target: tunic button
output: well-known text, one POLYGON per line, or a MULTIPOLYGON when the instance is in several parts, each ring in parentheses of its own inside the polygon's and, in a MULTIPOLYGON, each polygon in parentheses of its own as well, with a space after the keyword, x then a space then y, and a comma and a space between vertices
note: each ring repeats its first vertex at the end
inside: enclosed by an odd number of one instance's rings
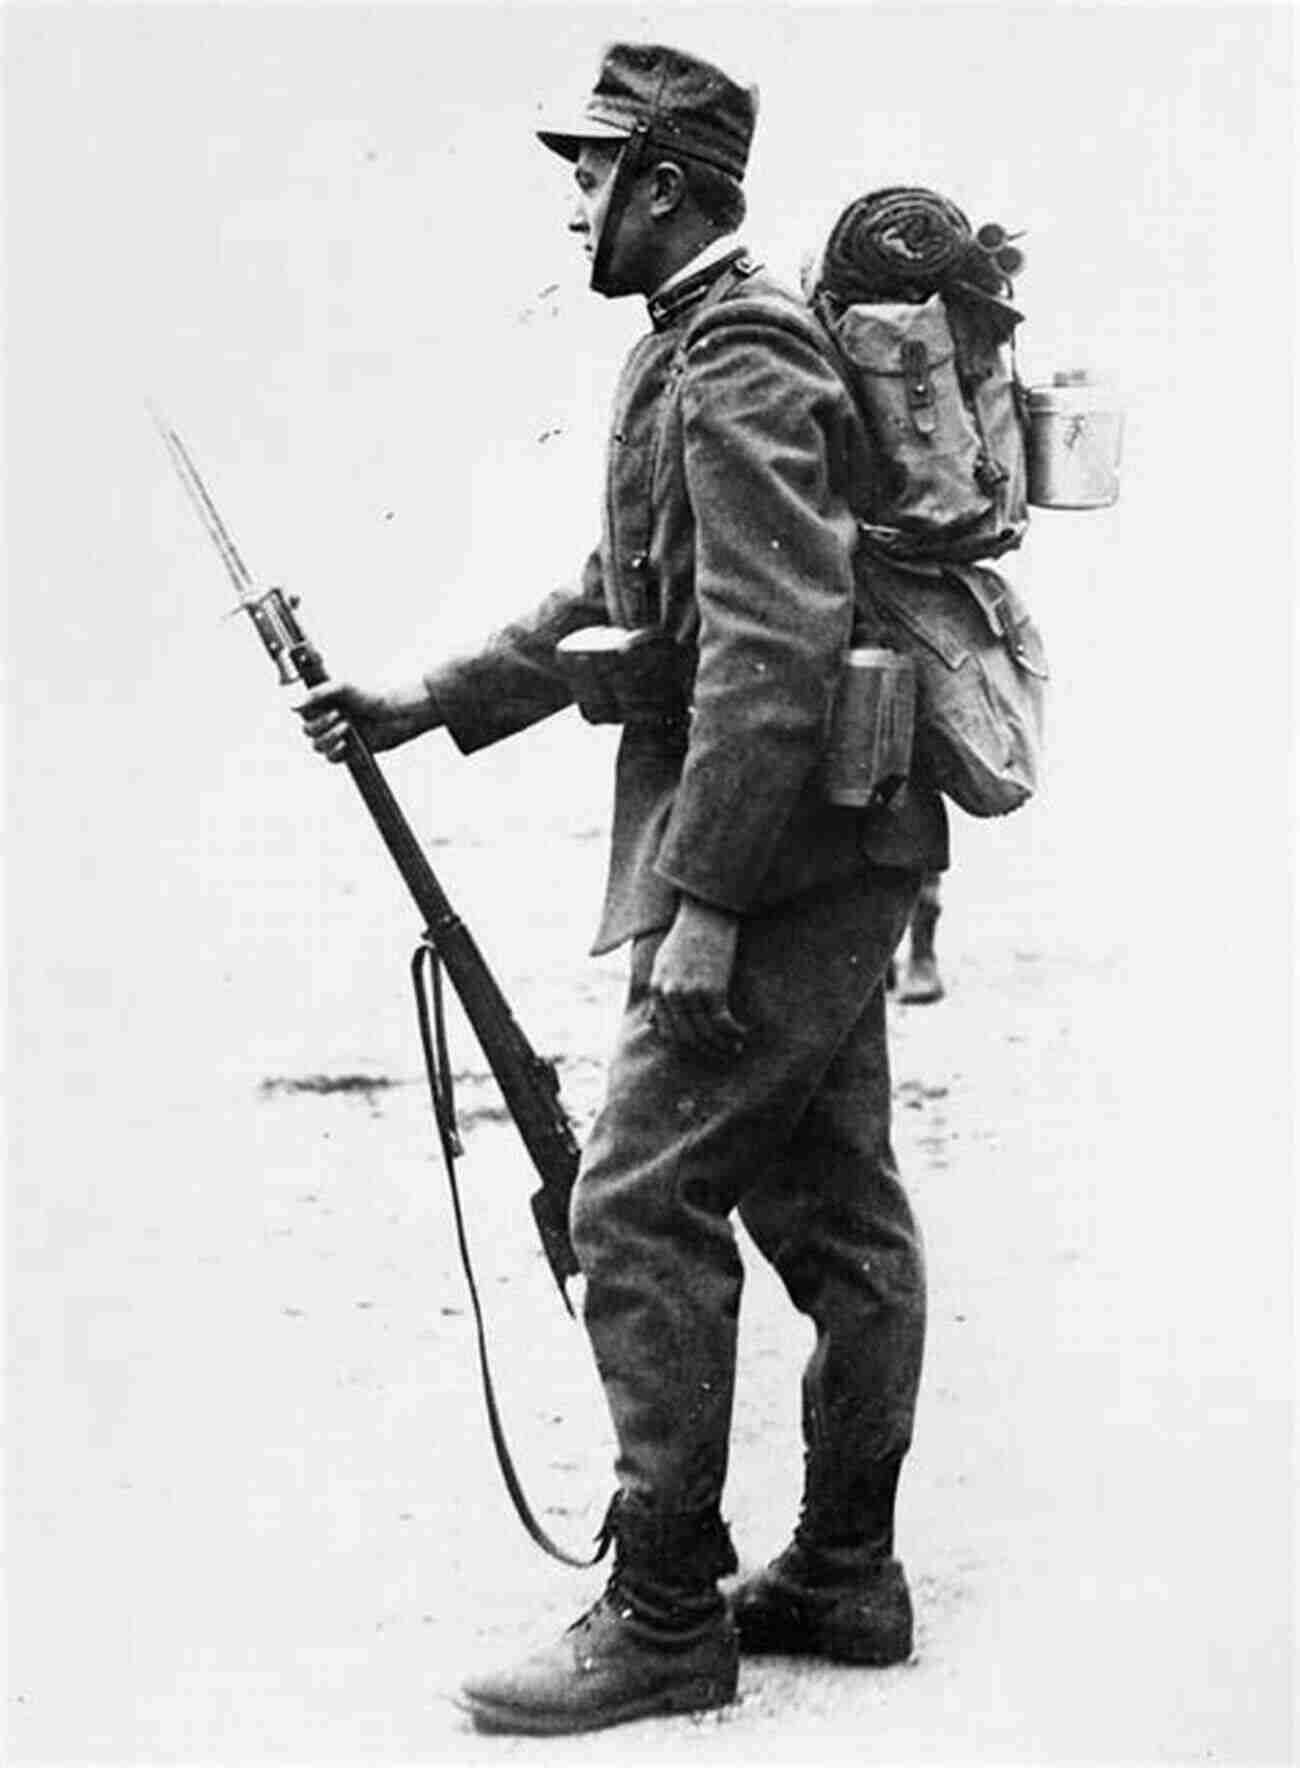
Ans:
POLYGON ((632 555, 628 561, 630 569, 637 572, 641 572, 646 568, 647 562, 647 555, 641 551, 632 555))

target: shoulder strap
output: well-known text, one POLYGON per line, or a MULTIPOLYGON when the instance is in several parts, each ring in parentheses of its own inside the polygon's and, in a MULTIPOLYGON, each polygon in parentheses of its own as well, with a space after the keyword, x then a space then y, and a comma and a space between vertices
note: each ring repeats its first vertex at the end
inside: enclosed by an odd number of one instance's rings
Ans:
POLYGON ((677 369, 703 318, 718 310, 720 304, 762 267, 746 253, 740 253, 734 260, 727 263, 724 270, 710 286, 686 321, 673 356, 673 368, 677 369))

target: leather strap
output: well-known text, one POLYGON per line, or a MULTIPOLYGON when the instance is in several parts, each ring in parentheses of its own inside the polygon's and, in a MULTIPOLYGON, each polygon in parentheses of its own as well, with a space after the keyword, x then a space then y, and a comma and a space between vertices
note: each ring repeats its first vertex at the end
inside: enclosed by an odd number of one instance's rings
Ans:
POLYGON ((612 174, 604 215, 599 234, 594 245, 590 281, 593 291, 604 293, 606 280, 612 260, 616 238, 622 223, 631 189, 645 162, 649 140, 649 124, 639 122, 632 129, 620 152, 612 174))
POLYGON ((491 1371, 484 1315, 470 1254, 461 1198, 454 1163, 463 1150, 456 1124, 452 1080, 446 1040, 441 963, 431 938, 427 934, 412 954, 411 971, 420 1037, 436 1131, 449 1187, 457 1245, 474 1318, 481 1383, 493 1447, 502 1477, 516 1512, 527 1533, 544 1552, 561 1563, 579 1569, 587 1569, 603 1559, 612 1538, 608 1512, 596 1539, 594 1552, 587 1556, 573 1554, 556 1542, 538 1520, 525 1495, 504 1432, 491 1371))

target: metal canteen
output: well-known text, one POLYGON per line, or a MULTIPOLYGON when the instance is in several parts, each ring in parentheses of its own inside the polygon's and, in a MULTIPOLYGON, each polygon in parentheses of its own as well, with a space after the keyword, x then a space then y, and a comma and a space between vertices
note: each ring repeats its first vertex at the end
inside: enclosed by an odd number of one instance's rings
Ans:
POLYGON ((1124 414, 1113 392, 1091 379, 1085 370, 1057 372, 1050 385, 1030 387, 1027 397, 1029 419, 1028 502, 1035 507, 1064 510, 1083 510, 1109 507, 1117 501, 1124 414))

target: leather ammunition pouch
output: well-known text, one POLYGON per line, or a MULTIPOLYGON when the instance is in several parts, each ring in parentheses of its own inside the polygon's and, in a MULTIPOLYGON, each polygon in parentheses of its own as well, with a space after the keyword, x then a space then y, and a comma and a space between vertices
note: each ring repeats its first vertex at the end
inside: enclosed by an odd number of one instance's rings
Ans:
POLYGON ((664 630, 653 627, 630 629, 598 625, 568 635, 556 645, 555 660, 585 720, 594 724, 650 725, 684 730, 689 718, 689 690, 694 661, 664 630))

